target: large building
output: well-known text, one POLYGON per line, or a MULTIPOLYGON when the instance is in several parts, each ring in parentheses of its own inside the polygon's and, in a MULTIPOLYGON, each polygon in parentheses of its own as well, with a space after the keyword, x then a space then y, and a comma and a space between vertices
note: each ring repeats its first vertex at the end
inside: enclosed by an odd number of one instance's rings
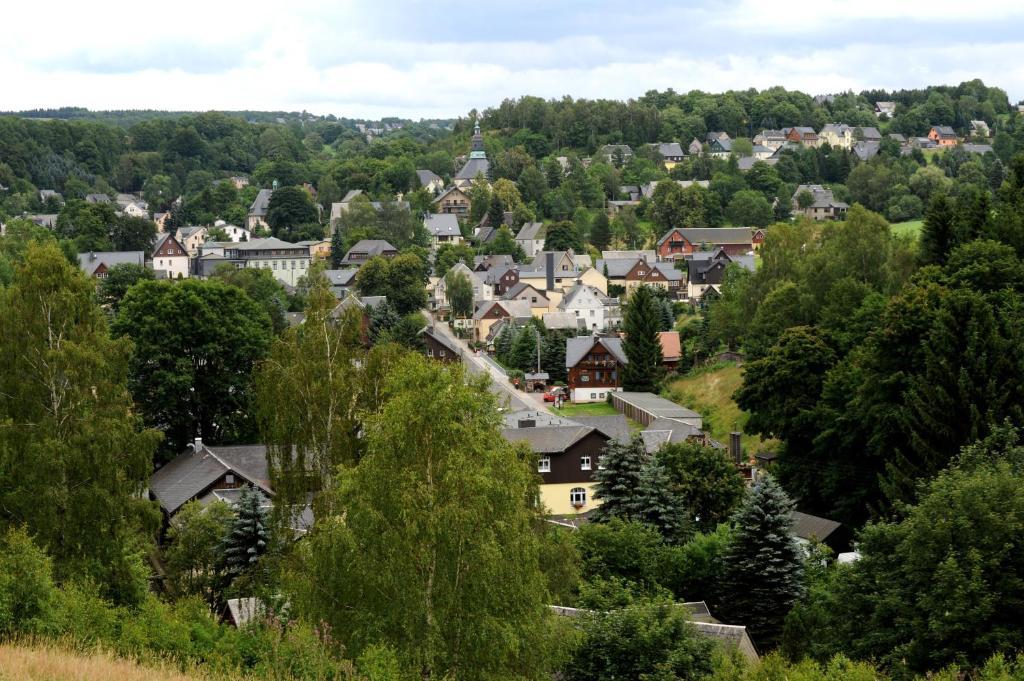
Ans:
MULTIPOLYGON (((301 246, 272 237, 244 242, 219 244, 223 261, 239 268, 253 268, 270 270, 274 277, 283 283, 292 286, 296 286, 300 278, 308 272, 311 262, 310 250, 308 246, 301 246)), ((208 250, 204 247, 204 253, 208 250)))
POLYGON ((470 155, 467 161, 455 176, 454 181, 455 186, 464 190, 468 189, 478 174, 482 174, 485 179, 489 177, 489 164, 484 147, 482 134, 480 130, 479 119, 477 119, 474 128, 474 133, 472 138, 470 155))

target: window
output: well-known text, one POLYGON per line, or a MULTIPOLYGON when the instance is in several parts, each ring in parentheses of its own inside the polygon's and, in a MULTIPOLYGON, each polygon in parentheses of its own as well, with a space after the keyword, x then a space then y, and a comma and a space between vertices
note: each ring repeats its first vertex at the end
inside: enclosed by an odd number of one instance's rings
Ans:
POLYGON ((577 508, 582 507, 586 505, 586 489, 581 487, 571 489, 570 494, 570 501, 571 505, 577 508))
POLYGON ((432 348, 428 347, 426 351, 426 355, 429 357, 433 357, 434 352, 432 348))
POLYGON ((446 351, 443 349, 439 349, 438 354, 439 357, 445 357, 446 355, 446 351))
POLYGON ((232 484, 236 481, 234 479, 234 475, 230 473, 229 473, 225 475, 225 483, 228 484, 232 484))
POLYGON ((550 472, 550 465, 551 461, 549 456, 540 457, 538 465, 538 472, 543 473, 550 472))
POLYGON ((580 459, 580 466, 582 471, 587 471, 591 470, 591 456, 582 456, 580 459))
POLYGON ((586 374, 582 374, 580 377, 580 382, 585 383, 590 381, 590 376, 586 374))

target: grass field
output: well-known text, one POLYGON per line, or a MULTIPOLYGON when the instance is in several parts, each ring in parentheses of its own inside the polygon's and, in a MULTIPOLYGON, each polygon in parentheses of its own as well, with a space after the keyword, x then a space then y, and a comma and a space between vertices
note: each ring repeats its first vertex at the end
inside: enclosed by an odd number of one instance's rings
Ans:
POLYGON ((923 224, 923 220, 914 220, 905 222, 892 224, 891 227, 892 233, 898 236, 910 236, 916 239, 919 235, 923 224))
POLYGON ((86 681, 198 681, 209 677, 183 674, 169 667, 144 666, 99 652, 84 654, 69 651, 50 645, 34 645, 24 646, 4 643, 0 648, 0 681, 52 681, 63 680, 86 681))
MULTIPOLYGON (((668 397, 676 403, 699 412, 703 417, 705 430, 711 433, 712 437, 724 444, 728 442, 729 433, 734 430, 742 431, 748 417, 733 401, 732 396, 742 383, 742 368, 734 364, 727 364, 697 371, 671 382, 668 386, 668 397)), ((743 433, 741 440, 746 451, 755 452, 763 448, 766 443, 758 436, 743 433)))

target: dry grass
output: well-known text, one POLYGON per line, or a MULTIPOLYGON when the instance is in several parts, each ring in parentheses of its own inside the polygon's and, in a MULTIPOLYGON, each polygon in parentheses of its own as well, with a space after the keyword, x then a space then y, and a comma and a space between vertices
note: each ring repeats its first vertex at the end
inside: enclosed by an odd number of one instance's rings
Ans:
POLYGON ((2 644, 0 648, 0 681, 195 681, 209 679, 206 675, 184 674, 169 665, 144 666, 98 651, 87 654, 69 651, 52 644, 2 644))

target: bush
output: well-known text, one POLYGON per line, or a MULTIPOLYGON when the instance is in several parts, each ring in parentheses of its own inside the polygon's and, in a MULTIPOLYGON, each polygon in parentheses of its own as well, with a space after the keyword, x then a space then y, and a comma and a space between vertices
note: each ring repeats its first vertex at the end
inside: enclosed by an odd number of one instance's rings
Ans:
POLYGON ((50 560, 44 551, 35 545, 24 528, 8 530, 6 534, 0 537, 0 635, 32 633, 42 629, 49 615, 55 591, 50 560))

